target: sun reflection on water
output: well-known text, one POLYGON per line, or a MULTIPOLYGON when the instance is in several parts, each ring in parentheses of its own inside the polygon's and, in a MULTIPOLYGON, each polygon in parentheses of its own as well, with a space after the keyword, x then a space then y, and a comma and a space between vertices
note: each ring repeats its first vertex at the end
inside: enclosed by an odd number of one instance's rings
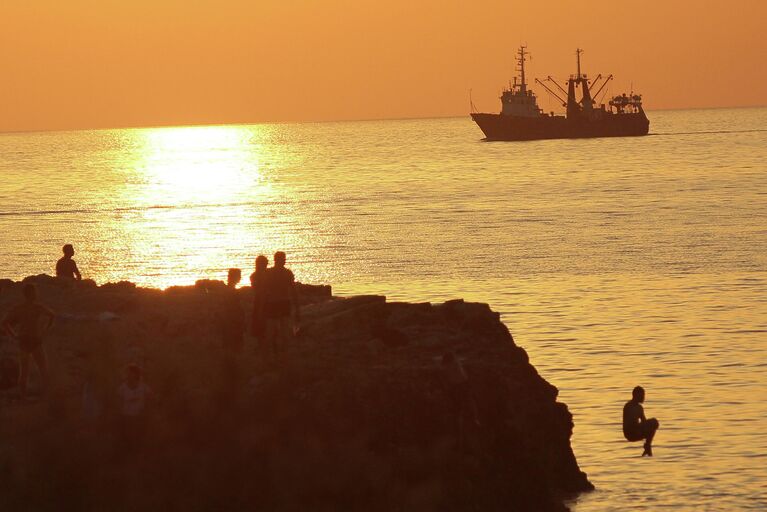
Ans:
POLYGON ((246 195, 251 199, 257 189, 264 186, 260 170, 261 160, 259 145, 251 140, 251 132, 243 127, 233 126, 213 126, 152 129, 143 132, 144 143, 133 168, 141 174, 145 184, 144 199, 147 203, 164 205, 211 204, 222 204, 235 202, 246 195))
POLYGON ((145 263, 131 279, 161 287, 192 282, 199 277, 220 278, 227 267, 240 265, 249 268, 251 257, 244 258, 244 246, 267 246, 263 226, 252 220, 264 214, 262 200, 270 195, 271 182, 261 171, 263 156, 259 127, 225 126, 207 126, 138 130, 134 133, 137 150, 131 152, 133 159, 127 164, 130 168, 130 202, 146 206, 126 218, 118 218, 110 228, 121 234, 134 258, 145 263))

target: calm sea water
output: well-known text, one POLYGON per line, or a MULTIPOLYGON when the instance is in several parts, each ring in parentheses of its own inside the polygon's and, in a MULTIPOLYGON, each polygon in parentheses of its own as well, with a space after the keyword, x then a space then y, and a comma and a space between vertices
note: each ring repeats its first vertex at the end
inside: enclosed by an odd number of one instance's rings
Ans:
POLYGON ((575 510, 765 510, 767 506, 767 109, 652 112, 650 137, 487 144, 469 119, 166 128, 0 135, 0 276, 15 278, 51 271, 64 243, 74 243, 82 272, 100 282, 128 279, 145 285, 189 284, 202 277, 223 278, 230 265, 250 269, 254 255, 284 249, 300 281, 333 284, 338 294, 379 293, 394 299, 436 301, 458 297, 487 302, 499 311, 544 377, 557 386, 575 417, 574 451, 598 490, 577 499, 575 510), (640 458, 641 446, 623 441, 620 425, 622 404, 637 383, 647 388, 646 412, 661 421, 653 459, 640 458))

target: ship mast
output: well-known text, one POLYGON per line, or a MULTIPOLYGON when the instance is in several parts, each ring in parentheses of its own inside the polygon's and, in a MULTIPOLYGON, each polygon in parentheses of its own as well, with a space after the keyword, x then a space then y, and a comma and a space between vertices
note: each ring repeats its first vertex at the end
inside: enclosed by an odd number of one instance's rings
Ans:
POLYGON ((576 49, 577 63, 577 79, 581 81, 582 75, 581 77, 581 72, 580 57, 582 52, 583 54, 583 50, 579 48, 576 49))
POLYGON ((526 88, 527 84, 526 81, 525 72, 526 50, 526 46, 520 46, 518 53, 518 61, 520 74, 520 78, 521 82, 519 85, 519 90, 525 95, 527 90, 526 88))
POLYGON ((580 58, 583 50, 579 48, 576 49, 577 67, 577 75, 571 75, 568 83, 567 118, 574 118, 579 116, 584 113, 589 115, 593 108, 594 101, 591 96, 587 75, 581 73, 581 63, 580 58), (582 92, 582 98, 580 102, 577 101, 575 95, 575 88, 580 85, 582 92))

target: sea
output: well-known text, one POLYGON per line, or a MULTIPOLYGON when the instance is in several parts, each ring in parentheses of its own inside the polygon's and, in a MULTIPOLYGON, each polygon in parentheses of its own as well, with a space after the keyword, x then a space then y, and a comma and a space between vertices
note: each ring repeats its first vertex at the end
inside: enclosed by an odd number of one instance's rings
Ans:
POLYGON ((438 302, 455 298, 489 303, 501 316, 542 376, 555 385, 574 417, 573 450, 596 489, 569 502, 574 511, 645 510, 701 511, 767 510, 767 108, 650 111, 650 134, 646 137, 487 143, 470 118, 283 124, 234 125, 0 134, 0 277, 16 279, 52 271, 64 243, 73 243, 82 275, 101 283, 129 280, 151 288, 193 284, 199 278, 225 279, 227 268, 239 266, 249 276, 256 255, 282 250, 300 282, 331 284, 336 295, 381 294, 393 300, 438 302), (621 430, 621 409, 636 384, 646 388, 645 412, 661 421, 652 458, 641 458, 642 444, 625 442, 621 430))

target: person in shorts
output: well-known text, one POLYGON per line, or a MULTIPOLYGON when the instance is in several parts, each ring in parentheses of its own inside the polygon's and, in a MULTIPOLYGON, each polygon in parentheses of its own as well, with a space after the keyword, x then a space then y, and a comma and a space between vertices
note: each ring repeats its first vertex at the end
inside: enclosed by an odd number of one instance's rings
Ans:
POLYGON ((294 275, 286 266, 286 253, 279 251, 274 254, 274 265, 266 271, 263 295, 263 311, 265 323, 265 341, 273 356, 283 350, 285 346, 294 335, 300 320, 300 313, 294 275))
POLYGON ((626 439, 632 442, 645 440, 643 456, 652 456, 652 442, 655 434, 660 425, 656 418, 646 419, 642 405, 645 398, 645 390, 640 386, 636 386, 632 392, 632 399, 624 405, 623 414, 623 432, 626 439))
POLYGON ((48 308, 37 301, 37 291, 33 284, 26 284, 23 289, 24 300, 9 311, 1 326, 10 336, 17 339, 20 351, 20 361, 19 386, 21 399, 26 396, 29 373, 30 358, 34 359, 42 380, 43 387, 47 386, 48 376, 46 355, 43 346, 43 337, 52 325, 55 314, 48 308))

